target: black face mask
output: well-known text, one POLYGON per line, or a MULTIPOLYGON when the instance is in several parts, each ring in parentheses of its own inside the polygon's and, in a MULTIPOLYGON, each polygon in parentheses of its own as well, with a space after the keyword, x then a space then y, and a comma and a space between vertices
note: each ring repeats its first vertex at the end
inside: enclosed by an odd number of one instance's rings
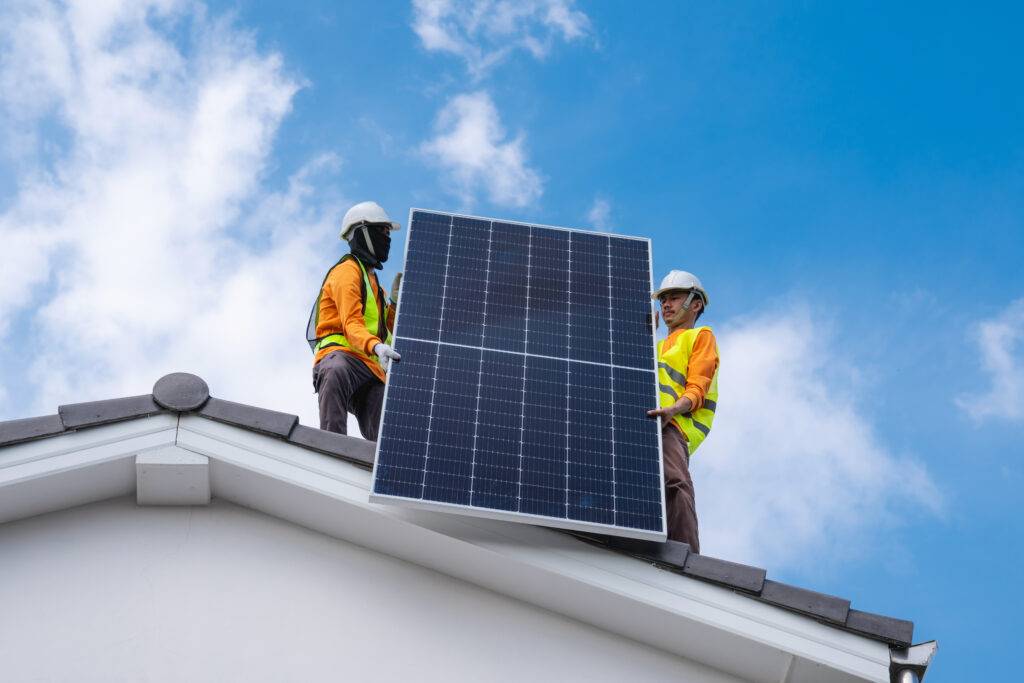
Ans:
POLYGON ((387 228, 380 226, 369 226, 365 228, 361 227, 357 228, 351 240, 351 252, 372 267, 380 269, 389 256, 391 241, 390 232, 387 228), (368 231, 370 238, 370 243, 368 246, 365 238, 368 231))

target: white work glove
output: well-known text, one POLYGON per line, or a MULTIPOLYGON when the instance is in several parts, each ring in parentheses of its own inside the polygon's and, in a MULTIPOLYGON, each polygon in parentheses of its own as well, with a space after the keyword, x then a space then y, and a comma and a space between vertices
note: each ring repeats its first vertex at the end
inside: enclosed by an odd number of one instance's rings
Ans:
POLYGON ((380 364, 384 371, 388 373, 390 362, 393 360, 398 363, 401 358, 400 354, 395 351, 391 346, 383 343, 377 343, 373 348, 373 352, 377 355, 380 364))

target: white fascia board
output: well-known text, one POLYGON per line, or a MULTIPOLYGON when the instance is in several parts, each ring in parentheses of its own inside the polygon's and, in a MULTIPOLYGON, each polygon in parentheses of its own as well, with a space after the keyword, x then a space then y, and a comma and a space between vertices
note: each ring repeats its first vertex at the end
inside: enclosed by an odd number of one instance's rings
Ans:
POLYGON ((793 673, 813 670, 817 681, 888 681, 889 650, 885 644, 820 624, 813 619, 762 603, 727 589, 665 571, 630 557, 591 546, 567 535, 538 527, 369 503, 370 473, 349 463, 246 430, 195 417, 182 416, 177 445, 210 457, 211 494, 371 549, 442 572, 753 681, 800 683, 805 677, 793 673))
POLYGON ((148 417, 66 433, 0 449, 0 523, 28 517, 132 493, 136 486, 136 471, 134 457, 139 453, 173 444, 177 433, 177 415, 155 415, 148 417))

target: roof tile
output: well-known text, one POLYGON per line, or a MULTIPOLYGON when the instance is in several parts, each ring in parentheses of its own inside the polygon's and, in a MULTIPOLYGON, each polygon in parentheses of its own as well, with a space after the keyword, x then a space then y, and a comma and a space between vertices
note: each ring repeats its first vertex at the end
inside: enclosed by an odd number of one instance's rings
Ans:
POLYGON ((903 620, 867 612, 851 609, 845 624, 846 628, 876 639, 881 639, 894 646, 902 648, 909 647, 913 638, 914 625, 912 621, 903 620))
POLYGON ((164 412, 162 408, 155 403, 150 394, 138 396, 58 406, 58 412, 65 429, 75 429, 146 416, 164 412))
POLYGON ((297 416, 215 398, 211 397, 197 414, 216 421, 251 429, 258 432, 287 438, 299 421, 297 416))
POLYGON ((287 439, 292 443, 344 459, 355 463, 372 467, 374 460, 375 443, 355 437, 334 433, 298 424, 287 439))
POLYGON ((850 601, 848 600, 774 581, 766 580, 760 596, 763 601, 795 611, 811 615, 838 625, 845 625, 850 609, 850 601))
POLYGON ((0 422, 0 447, 56 434, 65 430, 59 415, 44 416, 0 422))
POLYGON ((734 588, 754 593, 759 592, 765 583, 766 572, 764 569, 727 561, 707 556, 691 553, 682 572, 686 575, 721 584, 734 588))
POLYGON ((607 537, 606 543, 613 548, 624 551, 636 556, 653 561, 659 564, 664 565, 671 569, 682 569, 690 552, 688 544, 670 540, 663 543, 642 540, 612 537, 607 537))

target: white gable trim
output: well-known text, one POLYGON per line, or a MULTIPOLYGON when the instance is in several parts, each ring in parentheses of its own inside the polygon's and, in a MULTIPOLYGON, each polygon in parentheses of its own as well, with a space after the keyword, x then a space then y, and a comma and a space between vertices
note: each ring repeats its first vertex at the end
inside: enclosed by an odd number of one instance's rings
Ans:
POLYGON ((135 455, 140 453, 174 444, 177 433, 178 415, 157 415, 150 417, 56 436, 0 449, 0 523, 129 494, 135 491, 136 483, 135 455))
POLYGON ((754 600, 730 590, 653 567, 642 561, 589 545, 562 533, 538 527, 369 503, 370 472, 345 462, 259 433, 193 416, 158 415, 147 418, 70 433, 0 449, 0 522, 136 492, 136 455, 173 445, 209 458, 209 490, 212 495, 435 570, 754 681, 797 683, 801 681, 889 681, 889 648, 884 644, 754 600))

